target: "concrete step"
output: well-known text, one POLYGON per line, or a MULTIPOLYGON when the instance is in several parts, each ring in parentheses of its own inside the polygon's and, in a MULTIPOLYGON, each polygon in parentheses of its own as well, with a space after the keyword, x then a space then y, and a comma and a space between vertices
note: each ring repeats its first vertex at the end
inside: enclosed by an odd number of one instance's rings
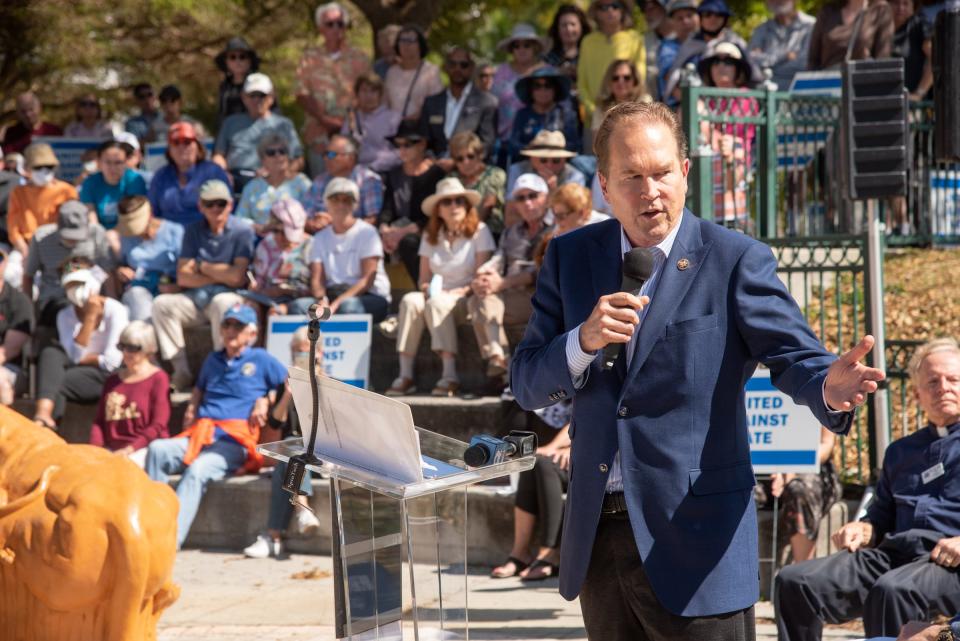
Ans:
MULTIPOLYGON (((265 530, 271 489, 270 472, 264 471, 257 475, 235 477, 209 485, 185 543, 187 547, 243 549, 265 530)), ((473 563, 488 566, 499 564, 508 555, 512 543, 513 523, 513 493, 506 487, 475 486, 468 489, 468 559, 473 563)), ((287 549, 294 553, 330 554, 332 525, 330 502, 329 481, 315 478, 312 482, 313 495, 308 502, 321 521, 320 530, 307 536, 290 533, 287 539, 287 549)), ((463 496, 441 495, 440 513, 449 509, 449 503, 463 496)), ((177 481, 175 477, 170 483, 175 488, 177 481)), ((426 546, 416 552, 427 552, 426 546)))

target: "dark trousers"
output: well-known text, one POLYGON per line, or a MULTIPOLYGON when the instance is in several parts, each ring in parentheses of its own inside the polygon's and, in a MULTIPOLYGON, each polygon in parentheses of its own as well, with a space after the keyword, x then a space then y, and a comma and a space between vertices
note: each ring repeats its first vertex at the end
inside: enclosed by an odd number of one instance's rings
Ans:
POLYGON ((66 402, 95 403, 100 398, 108 373, 96 366, 73 364, 61 346, 53 345, 44 348, 40 354, 37 373, 38 399, 54 400, 53 418, 59 420, 64 413, 66 402))
POLYGON ((580 594, 581 609, 588 638, 594 641, 701 641, 706 638, 715 641, 755 641, 754 608, 709 617, 682 617, 669 612, 660 604, 644 571, 627 513, 623 512, 612 515, 601 515, 587 575, 580 594))
POLYGON ((866 637, 883 636, 897 637, 903 624, 911 620, 929 620, 934 611, 952 616, 960 609, 960 579, 956 569, 947 569, 932 562, 929 554, 943 534, 928 530, 909 530, 889 537, 877 547, 860 550, 854 553, 843 551, 824 558, 815 559, 783 568, 777 577, 774 601, 780 641, 820 640, 824 623, 840 623, 863 616, 866 637))
POLYGON ((56 322, 57 316, 60 310, 69 305, 69 303, 64 295, 60 294, 46 301, 43 306, 36 309, 36 325, 34 333, 34 342, 37 355, 42 352, 44 348, 58 341, 56 322))
POLYGON ((559 548, 563 514, 563 492, 568 480, 567 472, 563 470, 549 457, 538 455, 535 465, 532 469, 520 473, 518 481, 515 503, 516 507, 526 512, 537 516, 540 544, 545 547, 559 548))
POLYGON ((418 282, 419 274, 420 258, 418 253, 421 240, 421 234, 408 234, 399 241, 396 252, 412 279, 415 286, 418 282))

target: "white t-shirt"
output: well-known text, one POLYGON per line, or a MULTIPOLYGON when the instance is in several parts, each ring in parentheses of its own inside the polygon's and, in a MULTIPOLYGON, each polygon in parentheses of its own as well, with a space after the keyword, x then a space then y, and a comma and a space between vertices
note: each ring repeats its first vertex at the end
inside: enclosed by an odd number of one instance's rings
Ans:
POLYGON ((428 258, 431 272, 443 277, 443 289, 448 290, 468 285, 473 279, 477 267, 476 256, 478 252, 493 252, 496 247, 493 237, 487 226, 481 222, 472 238, 456 238, 452 244, 441 230, 436 245, 431 245, 424 234, 422 238, 418 254, 428 258))
POLYGON ((321 262, 323 266, 326 285, 352 285, 357 283, 361 276, 361 259, 375 256, 379 258, 376 275, 369 292, 390 300, 390 283, 385 271, 382 258, 384 254, 379 234, 375 227, 361 220, 357 220, 344 234, 334 234, 332 225, 329 225, 315 235, 310 255, 310 263, 321 262))

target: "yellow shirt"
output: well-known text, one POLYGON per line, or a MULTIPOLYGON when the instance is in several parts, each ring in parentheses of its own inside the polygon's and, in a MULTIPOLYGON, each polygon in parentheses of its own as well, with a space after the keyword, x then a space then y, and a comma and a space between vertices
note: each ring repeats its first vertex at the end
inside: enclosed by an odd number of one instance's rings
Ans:
POLYGON ((602 88, 602 81, 608 67, 614 60, 623 59, 633 62, 636 67, 641 85, 645 84, 646 74, 644 38, 642 33, 634 29, 624 29, 608 37, 600 31, 592 32, 583 38, 580 47, 577 75, 577 84, 580 102, 585 108, 585 113, 593 113, 597 98, 602 88))
POLYGON ((46 187, 39 187, 31 184, 19 186, 12 190, 9 198, 7 219, 8 235, 11 243, 22 240, 28 244, 38 226, 57 222, 59 206, 68 200, 79 198, 75 186, 56 178, 46 187))

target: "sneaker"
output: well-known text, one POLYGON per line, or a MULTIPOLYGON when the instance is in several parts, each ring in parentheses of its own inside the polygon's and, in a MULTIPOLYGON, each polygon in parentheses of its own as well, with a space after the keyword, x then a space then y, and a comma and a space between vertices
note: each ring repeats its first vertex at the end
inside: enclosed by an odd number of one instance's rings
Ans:
POLYGON ((244 555, 249 558, 255 558, 260 559, 272 557, 279 557, 282 552, 283 546, 282 541, 276 541, 266 534, 260 534, 252 544, 243 550, 244 555))
POLYGON ((294 511, 292 526, 294 532, 301 534, 307 534, 320 529, 321 524, 317 516, 310 510, 303 507, 297 506, 294 511))
POLYGON ((378 329, 386 338, 396 339, 398 326, 398 319, 397 315, 391 315, 377 325, 378 329))

